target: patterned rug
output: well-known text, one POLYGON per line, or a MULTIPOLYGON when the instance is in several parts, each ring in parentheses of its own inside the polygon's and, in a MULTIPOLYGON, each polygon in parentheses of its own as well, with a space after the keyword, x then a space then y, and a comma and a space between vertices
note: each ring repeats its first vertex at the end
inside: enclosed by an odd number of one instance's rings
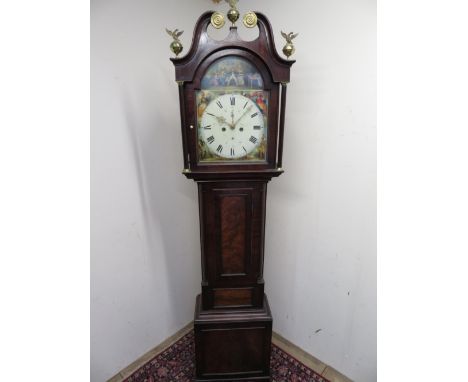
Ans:
MULTIPOLYGON (((183 337, 171 346, 156 356, 127 378, 123 382, 191 382, 195 376, 194 359, 194 335, 193 331, 183 337)), ((271 367, 272 382, 330 382, 318 374, 273 344, 272 344, 271 367)))

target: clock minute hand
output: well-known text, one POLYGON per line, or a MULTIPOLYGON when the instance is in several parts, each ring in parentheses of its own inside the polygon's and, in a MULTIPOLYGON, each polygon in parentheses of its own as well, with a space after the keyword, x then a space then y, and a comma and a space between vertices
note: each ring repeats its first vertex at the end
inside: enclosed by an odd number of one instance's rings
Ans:
POLYGON ((250 111, 252 109, 252 105, 250 105, 240 118, 237 119, 236 122, 233 123, 232 128, 236 128, 235 127, 241 119, 245 117, 250 111))

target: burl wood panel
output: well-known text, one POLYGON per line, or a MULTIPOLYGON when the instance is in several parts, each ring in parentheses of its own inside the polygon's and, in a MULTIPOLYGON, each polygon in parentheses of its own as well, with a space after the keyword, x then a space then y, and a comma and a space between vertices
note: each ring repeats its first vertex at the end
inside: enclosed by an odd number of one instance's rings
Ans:
POLYGON ((216 308, 234 306, 238 307, 243 306, 252 306, 253 296, 253 288, 241 288, 237 289, 214 289, 214 307, 216 308))
POLYGON ((246 273, 245 264, 245 249, 246 226, 245 222, 246 214, 246 203, 245 196, 220 196, 220 203, 221 237, 221 247, 222 269, 223 275, 246 273))

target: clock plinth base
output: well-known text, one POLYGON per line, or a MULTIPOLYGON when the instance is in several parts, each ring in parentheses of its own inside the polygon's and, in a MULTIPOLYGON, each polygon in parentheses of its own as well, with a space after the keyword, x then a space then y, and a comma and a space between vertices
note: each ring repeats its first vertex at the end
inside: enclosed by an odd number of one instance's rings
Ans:
POLYGON ((220 381, 270 381, 270 357, 271 353, 272 317, 266 295, 264 295, 263 306, 259 308, 217 309, 203 310, 200 294, 196 301, 194 327, 195 333, 196 373, 195 382, 209 381, 213 382, 220 381))

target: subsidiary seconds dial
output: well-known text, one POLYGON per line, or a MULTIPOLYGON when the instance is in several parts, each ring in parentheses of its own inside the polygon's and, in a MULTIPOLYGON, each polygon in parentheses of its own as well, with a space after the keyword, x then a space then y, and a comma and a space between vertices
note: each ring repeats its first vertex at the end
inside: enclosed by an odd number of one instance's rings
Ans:
POLYGON ((225 94, 214 99, 206 108, 201 119, 200 132, 201 138, 210 152, 224 159, 240 159, 246 156, 257 148, 260 144, 263 138, 264 133, 264 118, 261 111, 254 101, 246 97, 239 94, 225 94))

